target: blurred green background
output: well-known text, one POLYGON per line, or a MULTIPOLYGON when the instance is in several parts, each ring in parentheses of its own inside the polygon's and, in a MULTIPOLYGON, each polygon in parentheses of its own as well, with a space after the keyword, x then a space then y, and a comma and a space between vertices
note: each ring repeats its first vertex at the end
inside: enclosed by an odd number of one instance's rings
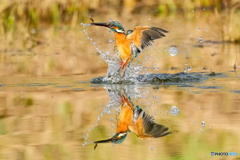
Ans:
MULTIPOLYGON (((93 18, 95 22, 106 22, 110 19, 119 21, 127 29, 132 29, 138 25, 146 25, 160 27, 171 31, 167 36, 165 44, 174 45, 182 44, 188 42, 188 45, 196 45, 199 37, 203 37, 203 42, 206 40, 235 43, 240 43, 240 32, 239 28, 240 24, 240 2, 237 0, 170 0, 166 1, 156 0, 140 1, 142 0, 89 0, 44 0, 40 1, 28 0, 0 0, 0 7, 0 76, 7 76, 14 75, 39 76, 65 75, 70 74, 105 73, 107 69, 107 65, 101 59, 101 57, 95 58, 99 55, 84 33, 81 23, 91 23, 89 16, 93 18), (201 33, 196 29, 201 28, 201 33), (207 34, 205 30, 210 30, 207 34), (102 63, 97 63, 99 59, 102 63)), ((105 28, 97 27, 88 27, 89 31, 88 34, 95 41, 102 46, 102 50, 107 49, 109 37, 114 39, 113 35, 108 33, 105 28)))

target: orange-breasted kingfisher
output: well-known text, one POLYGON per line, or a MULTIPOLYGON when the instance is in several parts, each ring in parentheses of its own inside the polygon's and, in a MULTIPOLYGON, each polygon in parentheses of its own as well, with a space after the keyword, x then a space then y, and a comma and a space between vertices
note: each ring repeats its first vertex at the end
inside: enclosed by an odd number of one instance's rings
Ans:
POLYGON ((91 23, 91 25, 102 26, 106 27, 113 31, 115 35, 117 50, 118 48, 119 55, 121 59, 120 65, 122 70, 120 71, 122 76, 124 75, 126 69, 130 64, 133 60, 135 58, 139 55, 140 52, 142 52, 144 48, 152 44, 153 41, 166 36, 162 33, 168 33, 168 31, 164 29, 155 27, 142 26, 138 26, 133 30, 128 30, 126 34, 124 29, 120 23, 116 21, 111 21, 107 23, 91 23))
POLYGON ((125 93, 122 89, 121 96, 121 110, 118 118, 117 131, 115 135, 111 138, 106 140, 96 141, 92 142, 96 144, 94 148, 95 150, 96 148, 98 143, 109 143, 118 144, 122 143, 125 139, 127 135, 128 132, 134 132, 139 138, 146 139, 156 138, 165 136, 170 134, 172 132, 168 132, 168 128, 166 126, 155 123, 153 118, 154 117, 147 114, 138 106, 134 107, 133 103, 131 101, 130 97, 128 98, 125 93))

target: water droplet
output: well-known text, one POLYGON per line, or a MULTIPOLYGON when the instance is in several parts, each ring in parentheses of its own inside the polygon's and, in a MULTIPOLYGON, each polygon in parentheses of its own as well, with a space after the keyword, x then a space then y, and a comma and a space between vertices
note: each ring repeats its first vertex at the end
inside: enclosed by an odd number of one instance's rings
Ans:
POLYGON ((211 129, 211 127, 208 128, 211 129))
POLYGON ((191 11, 194 12, 194 10, 191 11))
POLYGON ((175 47, 171 47, 169 51, 169 53, 171 56, 175 56, 178 52, 177 48, 175 47))
POLYGON ((187 70, 190 71, 191 71, 191 67, 187 67, 187 70))
POLYGON ((199 37, 199 42, 202 43, 202 37, 199 37))
POLYGON ((198 19, 198 16, 197 17, 198 19))
POLYGON ((111 124, 112 129, 114 126, 114 124, 111 124))
POLYGON ((174 105, 171 109, 171 111, 172 115, 176 116, 180 113, 179 109, 175 106, 174 105))
POLYGON ((149 16, 148 18, 149 22, 151 19, 149 16))
POLYGON ((205 10, 205 8, 202 9, 205 10))
POLYGON ((203 128, 205 126, 205 122, 203 120, 201 124, 202 126, 203 128))
POLYGON ((196 29, 199 31, 202 29, 200 28, 196 29))
POLYGON ((208 31, 208 30, 209 29, 205 30, 208 31))
POLYGON ((200 110, 200 107, 197 108, 200 110))
POLYGON ((200 127, 200 131, 203 132, 203 131, 200 127))
POLYGON ((113 118, 111 118, 110 121, 113 121, 113 118))
POLYGON ((199 59, 199 57, 196 58, 199 59))
POLYGON ((187 63, 184 64, 187 65, 187 63))
POLYGON ((152 146, 151 149, 152 151, 154 148, 154 146, 152 146))

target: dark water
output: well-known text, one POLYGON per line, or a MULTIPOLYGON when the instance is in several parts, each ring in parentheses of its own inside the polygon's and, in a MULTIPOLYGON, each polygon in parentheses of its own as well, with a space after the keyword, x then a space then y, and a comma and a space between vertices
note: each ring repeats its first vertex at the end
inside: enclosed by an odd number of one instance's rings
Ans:
MULTIPOLYGON (((142 84, 161 85, 166 84, 175 85, 183 83, 194 83, 203 81, 208 79, 211 78, 228 77, 226 74, 220 73, 211 72, 210 74, 205 72, 189 73, 179 72, 181 73, 171 74, 166 73, 160 74, 141 75, 139 75, 136 79, 138 80, 134 82, 125 80, 116 82, 113 83, 116 84, 134 84, 134 83, 138 84, 142 84)), ((97 78, 93 78, 91 81, 91 83, 96 84, 107 84, 112 82, 104 81, 104 77, 99 77, 97 78)))

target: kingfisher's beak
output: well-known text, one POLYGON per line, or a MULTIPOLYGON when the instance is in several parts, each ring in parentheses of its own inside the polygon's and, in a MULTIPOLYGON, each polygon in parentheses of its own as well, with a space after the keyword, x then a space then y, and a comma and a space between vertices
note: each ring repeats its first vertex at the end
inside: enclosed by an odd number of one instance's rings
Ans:
POLYGON ((95 150, 97 146, 98 143, 112 143, 112 139, 108 139, 106 140, 94 141, 95 144, 94 149, 95 150))
POLYGON ((91 23, 91 25, 101 26, 108 27, 109 27, 109 23, 91 23))
POLYGON ((112 139, 108 139, 106 140, 94 141, 94 143, 108 143, 112 142, 112 139))

